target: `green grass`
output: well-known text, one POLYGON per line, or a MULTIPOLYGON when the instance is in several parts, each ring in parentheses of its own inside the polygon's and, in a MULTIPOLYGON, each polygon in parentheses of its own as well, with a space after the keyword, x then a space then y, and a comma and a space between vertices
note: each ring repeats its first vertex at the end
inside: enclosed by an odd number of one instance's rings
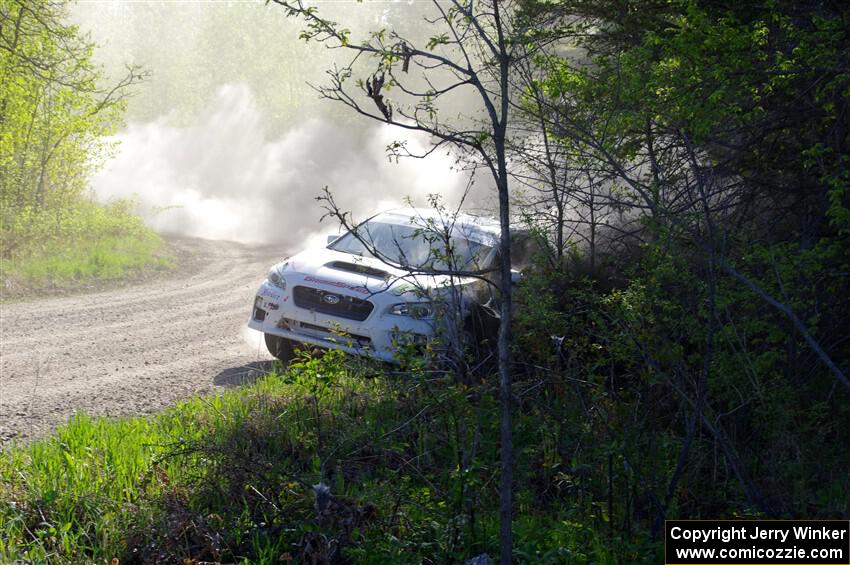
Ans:
POLYGON ((17 260, 0 260, 0 270, 8 276, 13 277, 32 285, 49 283, 57 285, 73 281, 80 281, 90 279, 114 279, 122 277, 133 271, 146 267, 157 269, 169 268, 171 262, 168 257, 162 255, 163 243, 160 238, 152 234, 143 237, 129 236, 108 236, 95 240, 85 240, 72 246, 61 246, 17 260))
MULTIPOLYGON (((179 562, 188 559, 228 562, 275 563, 287 552, 298 562, 318 557, 332 548, 338 555, 358 563, 408 563, 457 561, 484 552, 497 555, 498 409, 493 395, 470 395, 470 390, 446 380, 425 379, 424 375, 382 376, 369 367, 357 367, 337 354, 318 359, 305 358, 288 371, 271 373, 253 384, 215 397, 193 399, 154 417, 108 420, 77 416, 53 436, 0 454, 0 563, 20 559, 38 562, 100 561, 118 558, 122 563, 179 562), (319 521, 311 486, 322 481, 332 488, 333 501, 319 521)), ((518 561, 536 563, 654 561, 658 547, 629 540, 606 540, 603 522, 580 522, 567 500, 540 500, 551 486, 522 479, 534 472, 533 440, 540 430, 521 414, 517 420, 520 469, 517 486, 516 554, 518 561)))
POLYGON ((131 213, 132 203, 120 202, 105 206, 83 201, 66 208, 43 210, 26 209, 18 212, 3 228, 0 240, 0 273, 7 290, 53 287, 70 287, 95 280, 119 279, 144 269, 168 269, 172 262, 160 237, 144 225, 139 218, 131 213))

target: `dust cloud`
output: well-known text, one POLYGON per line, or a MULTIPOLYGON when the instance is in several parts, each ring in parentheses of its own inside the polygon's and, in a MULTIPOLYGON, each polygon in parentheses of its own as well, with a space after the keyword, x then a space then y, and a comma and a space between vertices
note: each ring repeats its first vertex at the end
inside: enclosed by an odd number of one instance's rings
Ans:
MULTIPOLYGON (((397 129, 367 123, 361 130, 336 125, 324 118, 309 119, 271 140, 264 133, 263 116, 248 85, 232 84, 221 86, 210 104, 193 125, 179 126, 167 115, 148 123, 131 123, 115 138, 119 143, 116 155, 92 179, 92 187, 100 200, 133 198, 143 219, 156 231, 212 239, 223 239, 249 243, 279 243, 295 247, 315 234, 335 233, 338 227, 330 220, 319 226, 323 211, 316 198, 327 185, 344 209, 352 211, 355 218, 363 218, 382 210, 402 205, 407 196, 422 206, 430 193, 442 193, 449 202, 461 195, 466 185, 466 176, 452 169, 452 157, 435 154, 426 159, 402 159, 397 163, 387 161, 386 146, 401 135, 397 129)), ((407 140, 412 149, 427 147, 425 137, 407 140)))
MULTIPOLYGON (((342 208, 351 211, 355 219, 364 219, 378 211, 402 205, 409 196, 416 205, 427 205, 427 194, 441 193, 449 204, 457 203, 467 184, 467 175, 452 171, 453 158, 438 152, 423 160, 402 159, 397 163, 387 161, 386 146, 395 140, 406 141, 413 151, 430 147, 429 139, 360 117, 338 103, 322 100, 309 84, 326 84, 325 70, 348 62, 349 55, 297 37, 304 24, 285 16, 284 10, 258 2, 201 2, 178 0, 173 2, 80 0, 73 7, 73 19, 99 46, 94 55, 105 71, 104 89, 126 74, 126 65, 136 65, 150 74, 128 100, 125 126, 116 134, 117 150, 92 179, 93 192, 101 202, 121 198, 135 198, 138 213, 157 231, 211 239, 282 244, 288 253, 339 229, 330 219, 319 225, 323 210, 315 199, 327 185, 342 208)), ((422 20, 431 5, 414 2, 322 2, 323 14, 343 22, 362 38, 372 29, 390 26, 426 42, 428 31, 422 20)), ((365 61, 357 70, 358 76, 367 76, 373 64, 365 61)), ((463 101, 453 101, 452 115, 460 111, 463 101)))

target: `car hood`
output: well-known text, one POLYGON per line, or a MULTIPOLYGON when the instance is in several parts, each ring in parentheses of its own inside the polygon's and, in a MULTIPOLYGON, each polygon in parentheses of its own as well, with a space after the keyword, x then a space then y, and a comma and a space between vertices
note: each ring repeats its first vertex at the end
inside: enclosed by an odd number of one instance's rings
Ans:
MULTIPOLYGON (((280 270, 283 275, 296 274, 303 276, 305 281, 373 295, 383 293, 414 299, 423 292, 449 286, 453 283, 449 275, 410 274, 403 269, 390 265, 372 257, 363 257, 324 248, 303 251, 283 261, 280 270)), ((454 278, 454 285, 462 284, 475 279, 462 279, 454 278)))

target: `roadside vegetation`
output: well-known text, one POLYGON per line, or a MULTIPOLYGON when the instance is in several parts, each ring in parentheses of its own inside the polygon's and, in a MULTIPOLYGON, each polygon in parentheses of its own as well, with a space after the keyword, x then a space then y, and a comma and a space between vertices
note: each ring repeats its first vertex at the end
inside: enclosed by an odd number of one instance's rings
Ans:
MULTIPOLYGON (((529 465, 524 441, 511 441, 511 416, 527 399, 516 390, 531 383, 563 391, 563 397, 550 403, 534 396, 535 405, 558 424, 539 433, 552 433, 552 485, 575 485, 565 504, 577 506, 586 494, 593 502, 578 521, 589 524, 602 513, 611 538, 642 530, 649 540, 660 539, 665 519, 747 517, 847 518, 850 514, 847 447, 850 443, 850 276, 850 68, 850 8, 827 2, 712 3, 693 0, 434 2, 427 41, 389 24, 365 37, 354 37, 344 22, 298 0, 272 0, 304 24, 303 38, 335 50, 336 60, 319 92, 324 98, 372 120, 430 134, 434 150, 452 149, 465 166, 480 170, 492 184, 502 228, 500 247, 501 321, 499 336, 501 499, 500 562, 512 561, 513 534, 528 509, 520 493, 526 482, 510 475, 529 465), (511 288, 509 265, 514 250, 507 224, 518 216, 537 234, 538 249, 519 288, 511 288), (463 91, 475 109, 458 116, 451 103, 463 91)), ((414 156, 402 142, 387 147, 392 157, 414 156)))
POLYGON ((102 206, 83 198, 71 206, 39 211, 29 210, 19 212, 4 236, 9 240, 21 239, 25 242, 17 246, 9 242, 5 249, 16 248, 0 261, 5 296, 25 295, 35 290, 49 290, 57 288, 70 288, 95 281, 120 279, 144 269, 168 269, 172 264, 172 259, 162 239, 145 225, 131 210, 130 204, 124 201, 102 206))
MULTIPOLYGON (((194 399, 153 418, 109 420, 78 416, 51 437, 0 454, 0 561, 22 559, 40 562, 101 561, 117 558, 123 563, 233 562, 280 563, 288 553, 294 562, 433 563, 453 562, 498 549, 498 403, 490 385, 471 388, 419 370, 389 375, 374 366, 355 363, 335 351, 316 359, 304 354, 286 371, 279 367, 256 382, 216 397, 194 399), (327 501, 316 494, 319 483, 330 489, 327 501)), ((606 528, 606 508, 589 496, 593 484, 600 481, 589 468, 567 472, 558 465, 557 442, 580 437, 579 429, 560 437, 558 423, 538 399, 554 406, 564 393, 526 383, 516 391, 527 400, 518 411, 515 432, 523 447, 523 463, 517 471, 522 518, 516 522, 518 562, 654 562, 659 548, 636 531, 630 536, 606 528)))
POLYGON ((3 0, 0 4, 0 182, 0 277, 4 295, 15 295, 26 289, 73 285, 90 279, 117 278, 145 266, 166 266, 163 242, 134 215, 130 203, 119 202, 103 207, 96 204, 88 191, 89 174, 111 150, 107 138, 120 124, 128 89, 144 75, 132 67, 118 83, 105 87, 99 69, 91 62, 94 46, 74 26, 66 24, 68 2, 3 0))

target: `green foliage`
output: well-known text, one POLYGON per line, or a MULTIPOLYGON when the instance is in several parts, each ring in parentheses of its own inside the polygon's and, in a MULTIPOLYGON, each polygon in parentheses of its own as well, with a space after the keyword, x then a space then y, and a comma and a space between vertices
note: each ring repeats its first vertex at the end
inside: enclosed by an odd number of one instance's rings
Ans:
POLYGON ((71 206, 42 209, 28 207, 19 211, 4 231, 0 232, 0 248, 9 254, 0 259, 0 271, 5 289, 14 296, 16 291, 42 287, 69 286, 94 279, 115 279, 143 269, 165 269, 171 266, 171 260, 160 237, 144 225, 138 217, 132 214, 132 202, 117 202, 107 206, 101 206, 82 200, 71 206))
MULTIPOLYGON (((752 300, 751 296, 729 282, 722 287, 719 315, 724 319, 712 389, 718 412, 729 413, 727 425, 753 440, 743 450, 759 473, 764 488, 783 503, 794 515, 839 515, 850 507, 850 494, 838 478, 845 455, 837 447, 850 441, 847 427, 841 423, 850 421, 850 413, 832 376, 828 374, 786 318, 752 300)), ((822 240, 812 249, 802 250, 794 243, 754 246, 742 260, 751 272, 758 273, 760 285, 786 302, 805 322, 837 363, 847 365, 846 335, 850 335, 845 308, 850 286, 842 272, 850 260, 847 236, 842 239, 822 240)))
MULTIPOLYGON (((498 518, 494 461, 498 435, 498 406, 486 388, 471 389, 446 381, 369 376, 375 371, 349 363, 330 351, 322 357, 302 356, 290 371, 269 374, 251 385, 220 396, 187 401, 157 417, 109 420, 77 416, 54 436, 0 453, 0 559, 121 559, 122 563, 200 559, 274 564, 286 552, 307 563, 325 540, 332 540, 343 558, 362 563, 455 561, 497 548, 498 518), (334 498, 329 511, 318 520, 311 486, 321 481, 330 486, 334 498)), ((523 502, 517 529, 517 559, 521 562, 614 562, 652 557, 657 546, 636 547, 637 540, 607 540, 595 527, 579 525, 577 511, 572 510, 573 493, 555 486, 556 474, 537 470, 541 455, 551 451, 549 435, 540 432, 547 415, 530 404, 517 413, 517 440, 524 450, 517 492, 523 502), (550 501, 542 507, 529 502, 543 497, 550 501)))
MULTIPOLYGON (((844 516, 850 508, 850 490, 842 474, 847 454, 837 447, 850 442, 846 394, 785 318, 732 279, 721 278, 716 297, 716 329, 709 349, 710 328, 709 289, 700 255, 663 245, 648 245, 630 270, 627 287, 602 292, 596 284, 567 273, 538 268, 528 272, 517 294, 517 353, 536 367, 549 368, 538 377, 552 396, 536 404, 557 423, 552 441, 559 449, 551 460, 557 484, 588 502, 580 524, 598 512, 613 513, 608 519, 614 532, 653 531, 658 515, 690 518, 750 515, 759 510, 718 450, 718 437, 698 424, 682 474, 671 494, 667 490, 688 431, 707 357, 710 361, 704 410, 711 423, 735 440, 736 455, 761 490, 763 503, 782 516, 844 516), (560 354, 537 346, 549 336, 560 337, 560 354)), ((739 266, 759 275, 758 285, 782 299, 800 315, 837 362, 846 365, 843 345, 849 332, 846 314, 848 247, 847 239, 824 241, 805 252, 794 244, 752 247, 739 266)))
POLYGON ((67 24, 66 2, 50 2, 42 0, 27 3, 5 0, 2 4, 4 31, 0 53, 0 186, 0 229, 7 232, 16 216, 26 210, 62 207, 76 201, 86 188, 87 174, 109 148, 103 137, 114 131, 123 109, 122 96, 125 88, 135 80, 134 74, 110 91, 100 91, 100 75, 92 60, 94 46, 81 35, 75 26, 67 24))
MULTIPOLYGON (((614 490, 608 511, 618 517, 616 531, 637 527, 656 535, 661 518, 766 515, 786 517, 847 516, 850 505, 846 476, 847 392, 836 372, 848 373, 848 209, 849 99, 846 56, 849 43, 847 6, 825 2, 810 4, 776 1, 763 5, 695 2, 562 2, 531 2, 529 8, 563 16, 582 15, 571 27, 575 42, 585 49, 584 58, 569 58, 552 49, 535 59, 533 80, 527 80, 523 109, 559 154, 552 177, 568 188, 542 178, 535 218, 551 221, 555 192, 566 209, 576 208, 579 221, 567 217, 551 230, 587 230, 588 211, 621 213, 621 222, 603 234, 621 245, 606 253, 608 270, 590 269, 590 281, 580 275, 582 262, 553 253, 537 264, 518 293, 517 353, 526 355, 527 365, 552 372, 543 381, 571 386, 573 394, 551 409, 567 429, 584 429, 575 457, 601 479, 582 483, 598 501, 614 490), (611 201, 594 207, 585 200, 589 189, 567 175, 588 169, 613 187, 611 201), (558 355, 538 345, 557 335, 562 346, 558 355), (743 276, 773 299, 773 304, 740 282, 743 276), (622 235, 639 224, 636 238, 622 235), (829 370, 824 355, 839 369, 829 370)), ((582 484, 573 473, 564 473, 565 484, 582 484)))
POLYGON ((846 25, 850 12, 845 5, 818 3, 819 9, 778 0, 756 9, 752 4, 714 4, 685 0, 645 5, 623 18, 621 2, 564 1, 558 8, 611 22, 604 29, 588 30, 584 22, 575 29, 594 64, 581 65, 563 58, 541 58, 536 62, 546 73, 541 83, 548 95, 559 102, 564 115, 579 125, 565 137, 596 138, 593 151, 628 162, 645 154, 647 144, 653 142, 664 181, 675 185, 686 180, 675 159, 664 158, 682 149, 676 145, 688 142, 730 182, 743 180, 748 199, 765 198, 764 204, 774 207, 782 232, 794 230, 805 246, 834 229, 846 229, 850 204, 848 197, 848 122, 850 75, 846 70, 846 52, 850 39, 846 25))
POLYGON ((89 175, 111 148, 106 136, 119 126, 126 88, 140 78, 136 69, 116 85, 102 90, 100 70, 92 62, 94 45, 67 21, 67 3, 42 0, 30 2, 0 1, 3 31, 0 35, 0 263, 5 291, 49 285, 93 278, 115 278, 145 266, 165 266, 167 262, 160 254, 162 241, 131 214, 131 202, 119 202, 101 208, 92 203, 86 191, 89 175))

